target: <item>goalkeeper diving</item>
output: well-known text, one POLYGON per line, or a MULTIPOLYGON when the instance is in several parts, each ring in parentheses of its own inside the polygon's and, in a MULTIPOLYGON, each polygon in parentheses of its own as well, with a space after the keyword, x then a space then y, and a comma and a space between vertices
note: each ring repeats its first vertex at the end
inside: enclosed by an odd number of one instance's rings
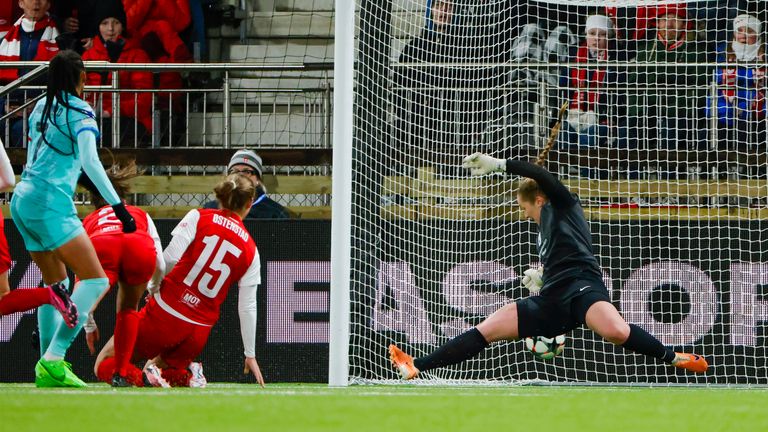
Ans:
POLYGON ((492 342, 538 336, 554 337, 584 325, 608 341, 631 351, 649 356, 675 367, 698 373, 706 373, 708 362, 700 355, 674 352, 642 328, 626 322, 612 303, 593 249, 591 233, 578 198, 555 177, 541 166, 552 144, 543 150, 536 165, 522 160, 499 159, 477 152, 465 158, 462 165, 474 176, 502 173, 524 177, 517 192, 517 200, 525 216, 535 221, 539 228, 537 247, 542 268, 529 269, 524 272, 523 284, 532 292, 540 292, 539 296, 531 296, 503 306, 475 327, 449 341, 424 357, 414 358, 394 345, 389 345, 390 359, 403 379, 413 379, 422 372, 462 362, 475 356, 486 348, 492 342))

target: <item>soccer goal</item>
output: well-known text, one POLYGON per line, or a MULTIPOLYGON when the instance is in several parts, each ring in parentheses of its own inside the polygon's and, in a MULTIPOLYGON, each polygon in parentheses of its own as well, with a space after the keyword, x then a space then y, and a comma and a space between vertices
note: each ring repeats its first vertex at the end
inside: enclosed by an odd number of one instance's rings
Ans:
POLYGON ((768 323, 768 217, 766 82, 766 7, 761 2, 536 0, 337 0, 334 119, 334 164, 330 384, 394 383, 398 379, 388 360, 387 344, 396 343, 418 357, 475 325, 502 305, 530 295, 519 281, 524 270, 537 263, 537 227, 517 209, 514 190, 519 179, 500 176, 472 178, 460 168, 462 157, 480 150, 498 157, 534 159, 546 144, 560 105, 570 103, 545 165, 580 198, 591 227, 595 247, 612 300, 627 321, 639 325, 676 350, 704 354, 711 364, 707 375, 696 376, 617 348, 583 328, 568 333, 563 353, 548 361, 535 358, 521 341, 495 343, 477 357, 456 366, 432 371, 418 378, 420 383, 566 383, 692 385, 768 385, 766 330, 768 323))

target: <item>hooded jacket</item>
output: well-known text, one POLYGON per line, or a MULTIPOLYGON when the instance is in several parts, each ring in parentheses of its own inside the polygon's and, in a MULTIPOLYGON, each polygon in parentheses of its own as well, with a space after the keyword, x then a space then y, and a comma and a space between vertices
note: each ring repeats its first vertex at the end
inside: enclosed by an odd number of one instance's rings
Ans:
MULTIPOLYGON (((104 41, 99 37, 94 37, 93 47, 85 52, 82 57, 84 61, 107 61, 119 63, 150 63, 150 59, 134 40, 121 37, 117 40, 123 41, 124 45, 116 61, 111 58, 104 41)), ((144 92, 142 93, 120 93, 120 115, 130 118, 136 118, 148 131, 152 131, 151 104, 151 93, 144 92)), ((153 89, 153 78, 150 72, 134 70, 135 71, 120 71, 118 76, 120 88, 125 89, 153 89)), ((112 73, 90 72, 87 76, 87 85, 109 85, 112 81, 112 73)), ((102 110, 107 112, 114 117, 112 110, 112 93, 104 91, 102 110)), ((95 95, 91 94, 87 99, 92 106, 97 107, 95 95)))

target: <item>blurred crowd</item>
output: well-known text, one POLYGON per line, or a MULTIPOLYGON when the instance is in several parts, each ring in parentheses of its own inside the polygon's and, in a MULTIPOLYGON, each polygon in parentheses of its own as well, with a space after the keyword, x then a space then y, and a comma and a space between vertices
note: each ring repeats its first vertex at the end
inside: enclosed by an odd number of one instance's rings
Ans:
MULTIPOLYGON (((203 6, 208 0, 2 0, 0 7, 0 61, 48 61, 61 50, 70 49, 79 52, 85 61, 103 61, 115 63, 184 63, 204 59, 205 47, 203 6)), ((152 94, 148 92, 120 92, 119 113, 113 113, 112 92, 93 92, 85 96, 100 116, 102 130, 109 131, 112 119, 119 119, 122 133, 121 138, 148 145, 153 128, 158 127, 152 115, 152 94)), ((119 88, 128 90, 179 89, 184 86, 181 73, 175 72, 152 73, 145 70, 127 70, 118 72, 119 88)), ((2 138, 9 137, 8 146, 21 146, 24 135, 23 110, 18 110, 19 105, 33 98, 37 93, 20 91, 10 95, 0 106, 0 114, 16 111, 8 122, 2 122, 2 138)), ((112 73, 95 71, 88 74, 88 85, 112 86, 113 81, 112 73)), ((0 85, 5 85, 27 72, 19 69, 0 69, 0 85)), ((156 109, 173 110, 176 99, 159 94, 156 109)), ((111 134, 104 132, 102 145, 111 146, 111 134)), ((28 85, 42 85, 46 77, 42 77, 28 85)))
MULTIPOLYGON (((425 26, 418 36, 404 44, 394 69, 394 144, 410 146, 437 162, 449 152, 464 153, 463 146, 485 146, 485 151, 500 152, 522 142, 538 146, 556 117, 557 108, 567 101, 570 106, 556 142, 559 149, 661 150, 666 152, 735 151, 748 155, 766 152, 766 67, 764 25, 768 11, 764 1, 738 0, 715 0, 631 7, 582 7, 534 1, 483 0, 427 0, 425 26), (543 67, 515 67, 515 63, 543 63, 543 67), (450 67, 455 63, 476 64, 472 67, 450 67), (535 130, 536 117, 543 118, 535 130), (430 67, 419 63, 444 64, 430 67)), ((664 178, 683 178, 702 169, 674 160, 655 160, 647 169, 664 178)), ((583 167, 570 174, 601 178, 619 175, 634 178, 648 174, 637 168, 608 170, 583 167)), ((734 175, 765 176, 765 168, 734 165, 704 168, 734 175)))

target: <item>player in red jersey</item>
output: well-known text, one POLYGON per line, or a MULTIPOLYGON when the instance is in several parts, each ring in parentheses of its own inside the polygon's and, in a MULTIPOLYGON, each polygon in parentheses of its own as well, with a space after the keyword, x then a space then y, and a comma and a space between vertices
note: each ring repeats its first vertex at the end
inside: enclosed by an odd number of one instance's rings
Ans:
MULTIPOLYGON (((162 275, 165 267, 162 255, 162 245, 156 228, 150 216, 138 207, 126 205, 126 209, 133 217, 136 223, 136 231, 129 233, 122 232, 122 223, 115 215, 113 210, 86 176, 82 176, 80 184, 90 192, 91 202, 97 209, 83 220, 83 225, 95 249, 100 262, 109 280, 110 288, 118 282, 116 321, 114 333, 115 372, 111 379, 112 386, 119 387, 130 386, 125 378, 135 344, 139 319, 138 304, 154 274, 162 275)), ((118 196, 122 199, 131 191, 127 182, 140 174, 134 162, 132 162, 124 167, 113 166, 107 174, 118 196)), ((87 343, 91 353, 95 353, 95 343, 99 337, 98 327, 93 319, 93 311, 90 311, 88 320, 85 325, 87 343)))
MULTIPOLYGON (((77 321, 77 308, 70 298, 66 286, 62 284, 54 284, 41 288, 17 289, 11 290, 8 279, 8 273, 11 267, 11 259, 8 245, 4 230, 4 216, 0 211, 0 316, 8 315, 12 313, 25 311, 41 306, 50 305, 62 314, 67 326, 74 327, 77 321)), ((15 185, 15 177, 2 141, 0 141, 0 190, 5 190, 11 188, 15 185)))
MULTIPOLYGON (((222 209, 191 210, 173 230, 173 238, 164 252, 167 273, 158 288, 150 286, 151 297, 140 313, 139 331, 134 352, 134 360, 151 360, 143 372, 131 365, 126 376, 133 385, 143 385, 143 377, 152 385, 163 384, 157 380, 157 368, 161 368, 160 375, 175 386, 204 386, 200 364, 192 362, 204 348, 212 327, 219 318, 220 306, 226 297, 230 286, 237 281, 239 287, 238 306, 245 357, 245 371, 250 371, 262 386, 264 382, 255 355, 256 315, 256 290, 261 281, 259 255, 253 240, 241 220, 248 212, 255 195, 255 185, 245 176, 234 174, 228 176, 213 189, 222 209)), ((96 375, 107 383, 114 372, 113 345, 110 340, 100 353, 95 366, 96 375)))

